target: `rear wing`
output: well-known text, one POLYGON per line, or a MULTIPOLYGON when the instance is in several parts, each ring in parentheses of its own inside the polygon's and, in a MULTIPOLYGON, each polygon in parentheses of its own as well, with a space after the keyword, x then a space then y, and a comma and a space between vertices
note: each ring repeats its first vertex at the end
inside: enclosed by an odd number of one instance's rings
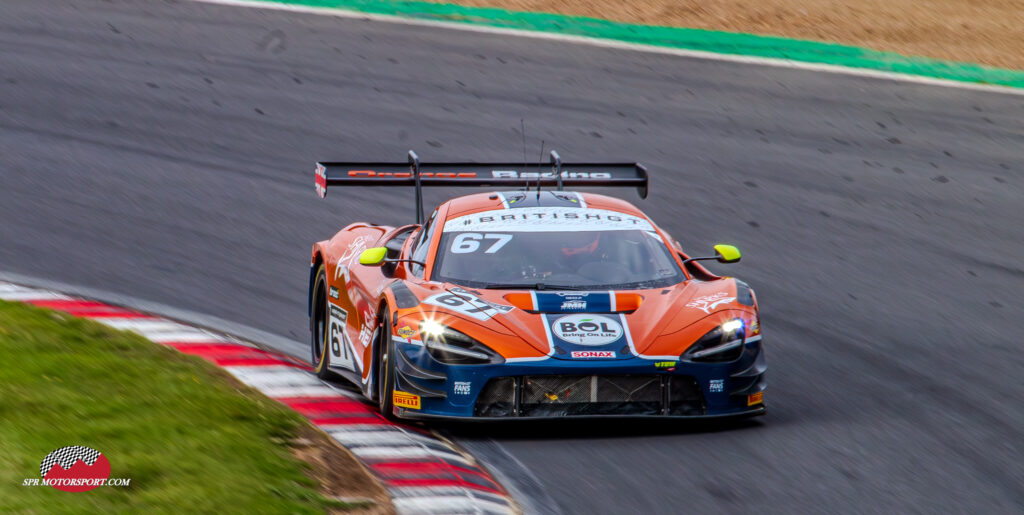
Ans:
POLYGON ((550 169, 546 170, 539 166, 505 163, 421 163, 416 153, 410 150, 407 163, 371 163, 317 162, 315 180, 317 194, 324 199, 328 186, 415 186, 417 223, 422 223, 422 187, 494 187, 523 188, 547 186, 562 190, 564 186, 585 187, 635 187, 641 198, 646 198, 648 191, 648 172, 640 163, 563 163, 557 152, 551 151, 550 169))

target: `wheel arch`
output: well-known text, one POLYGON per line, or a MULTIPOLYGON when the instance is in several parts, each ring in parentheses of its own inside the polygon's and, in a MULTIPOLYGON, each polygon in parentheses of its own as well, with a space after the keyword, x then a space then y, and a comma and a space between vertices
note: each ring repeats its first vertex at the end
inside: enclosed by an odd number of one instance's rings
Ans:
POLYGON ((307 302, 307 315, 312 321, 312 314, 313 296, 317 272, 320 266, 324 263, 322 251, 319 244, 319 243, 313 246, 308 285, 307 302))
POLYGON ((386 287, 383 291, 380 298, 378 300, 376 314, 378 329, 378 335, 371 343, 371 363, 369 368, 372 375, 372 380, 364 383, 364 393, 367 397, 376 402, 379 401, 377 394, 376 375, 380 356, 382 340, 385 334, 390 334, 392 327, 384 327, 385 315, 390 315, 393 320, 396 313, 392 313, 392 306, 396 305, 393 293, 390 287, 386 287))

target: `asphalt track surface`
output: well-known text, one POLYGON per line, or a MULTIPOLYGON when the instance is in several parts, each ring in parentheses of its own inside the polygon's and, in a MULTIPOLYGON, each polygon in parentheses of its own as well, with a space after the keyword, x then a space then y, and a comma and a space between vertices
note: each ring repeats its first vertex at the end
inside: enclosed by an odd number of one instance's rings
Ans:
MULTIPOLYGON (((0 4, 0 269, 117 292, 223 318, 299 341, 307 339, 305 301, 310 244, 354 220, 401 224, 412 218, 411 191, 333 188, 324 202, 314 196, 312 164, 315 160, 401 160, 411 147, 425 159, 521 160, 520 118, 526 121, 529 160, 538 159, 541 139, 568 160, 641 160, 651 169, 653 194, 638 204, 693 251, 730 241, 745 251, 743 263, 715 269, 745 278, 759 294, 770 367, 767 417, 728 426, 644 422, 453 427, 446 430, 508 478, 531 511, 575 513, 782 512, 1012 512, 1024 509, 1024 356, 1019 349, 1024 327, 1024 97, 422 27, 172 1, 6 1, 0 4)), ((430 206, 453 192, 431 192, 430 206)))

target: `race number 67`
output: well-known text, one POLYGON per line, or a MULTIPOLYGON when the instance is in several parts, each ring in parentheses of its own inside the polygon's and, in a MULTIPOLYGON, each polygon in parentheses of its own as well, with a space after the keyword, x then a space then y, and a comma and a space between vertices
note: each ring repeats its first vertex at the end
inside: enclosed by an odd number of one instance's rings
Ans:
POLYGON ((513 235, 509 234, 503 234, 489 233, 485 234, 475 233, 460 233, 454 238, 451 248, 451 252, 455 254, 471 253, 475 252, 480 248, 482 240, 495 240, 483 253, 491 254, 495 253, 512 240, 513 235))

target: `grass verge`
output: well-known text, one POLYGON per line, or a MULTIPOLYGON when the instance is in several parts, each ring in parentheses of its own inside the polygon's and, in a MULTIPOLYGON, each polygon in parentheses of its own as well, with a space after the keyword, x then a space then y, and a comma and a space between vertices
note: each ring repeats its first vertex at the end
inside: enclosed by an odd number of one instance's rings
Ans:
POLYGON ((142 512, 320 513, 353 507, 319 494, 317 481, 309 477, 310 466, 294 457, 290 442, 311 429, 300 415, 240 384, 213 365, 129 333, 113 330, 94 322, 20 304, 0 301, 0 455, 5 457, 0 472, 0 512, 95 513, 142 512), (87 492, 69 493, 46 486, 21 486, 25 478, 39 478, 40 461, 54 449, 70 445, 82 445, 101 451, 111 463, 111 478, 131 478, 130 487, 101 487, 87 492))

